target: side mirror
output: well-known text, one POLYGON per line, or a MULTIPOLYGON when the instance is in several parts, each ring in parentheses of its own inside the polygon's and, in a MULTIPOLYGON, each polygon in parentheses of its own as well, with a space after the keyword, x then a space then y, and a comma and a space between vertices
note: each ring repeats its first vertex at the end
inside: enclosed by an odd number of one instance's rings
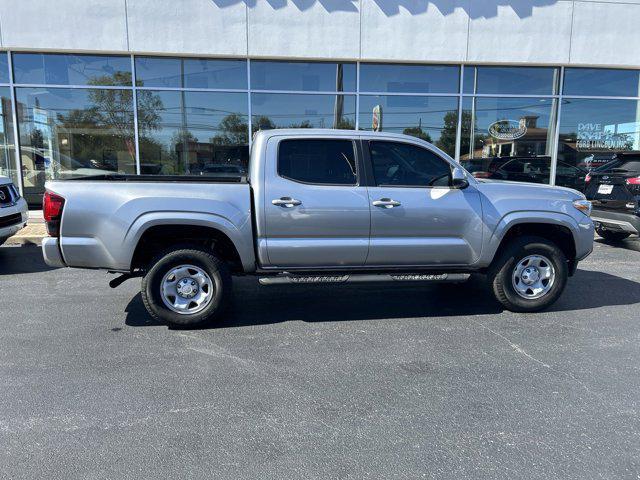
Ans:
POLYGON ((460 189, 464 189, 468 187, 469 183, 467 179, 467 176, 464 170, 458 167, 454 167, 452 174, 452 184, 453 188, 460 189))

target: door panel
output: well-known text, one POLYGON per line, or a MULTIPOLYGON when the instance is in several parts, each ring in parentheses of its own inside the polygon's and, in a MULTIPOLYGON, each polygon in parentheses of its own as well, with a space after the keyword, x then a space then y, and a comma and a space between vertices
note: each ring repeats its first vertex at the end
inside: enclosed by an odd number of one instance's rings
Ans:
MULTIPOLYGON (((342 145, 326 147, 325 144, 309 143, 309 155, 298 145, 278 150, 278 138, 272 138, 268 146, 273 161, 266 174, 264 207, 267 256, 271 266, 298 268, 361 266, 365 263, 369 243, 370 221, 369 201, 366 187, 340 184, 349 181, 349 168, 344 163, 349 153, 342 145), (329 181, 339 183, 332 185, 312 184, 315 176, 324 177, 329 181), (285 170, 278 173, 277 154, 283 155, 285 170), (304 178, 304 182, 284 177, 284 174, 298 178, 304 178), (328 157, 329 166, 318 166, 316 162, 326 162, 328 157)), ((349 143, 355 160, 355 148, 350 139, 338 140, 349 143)), ((325 140, 336 142, 335 138, 325 140)))
POLYGON ((371 140, 364 146, 376 186, 369 187, 369 199, 371 206, 371 236, 367 266, 409 266, 466 265, 476 262, 481 252, 483 227, 480 195, 472 185, 462 190, 451 187, 451 164, 442 158, 438 152, 421 145, 398 141, 382 140, 371 140))
POLYGON ((482 242, 482 214, 479 193, 471 186, 463 190, 445 188, 369 187, 369 198, 371 203, 381 199, 391 199, 401 204, 390 208, 377 207, 371 206, 371 239, 367 265, 460 265, 471 264, 479 258, 482 242))

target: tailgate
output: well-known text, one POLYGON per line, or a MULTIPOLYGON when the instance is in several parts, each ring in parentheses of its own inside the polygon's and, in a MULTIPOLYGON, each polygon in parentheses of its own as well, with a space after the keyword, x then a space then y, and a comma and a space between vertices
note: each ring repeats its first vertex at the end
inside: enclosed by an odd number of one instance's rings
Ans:
POLYGON ((588 183, 585 192, 587 199, 592 201, 594 206, 601 208, 622 209, 627 209, 629 204, 635 204, 636 200, 626 181, 627 176, 622 174, 608 173, 597 174, 591 173, 591 179, 588 183))

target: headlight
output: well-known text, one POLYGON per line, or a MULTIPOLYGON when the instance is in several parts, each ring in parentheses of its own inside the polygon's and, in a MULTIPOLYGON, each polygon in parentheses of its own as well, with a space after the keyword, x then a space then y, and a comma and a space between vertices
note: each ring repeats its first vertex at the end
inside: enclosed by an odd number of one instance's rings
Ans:
POLYGON ((589 201, 585 199, 581 199, 573 201, 573 206, 577 209, 584 213, 585 215, 589 216, 591 215, 592 207, 592 203, 589 201))

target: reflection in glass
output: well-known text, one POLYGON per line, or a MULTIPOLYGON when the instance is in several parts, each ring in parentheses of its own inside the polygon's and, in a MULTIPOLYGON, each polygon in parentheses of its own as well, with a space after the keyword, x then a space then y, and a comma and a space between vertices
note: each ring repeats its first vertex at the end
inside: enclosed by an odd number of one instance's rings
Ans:
POLYGON ((568 99, 564 98, 562 105, 560 123, 558 161, 558 173, 562 164, 563 169, 572 170, 574 176, 581 178, 584 186, 584 177, 586 172, 603 165, 612 159, 614 154, 620 152, 640 152, 640 102, 633 100, 568 99))
POLYGON ((461 164, 477 177, 539 183, 546 183, 550 182, 551 158, 551 148, 553 144, 553 128, 555 111, 553 99, 523 98, 503 98, 484 97, 475 99, 470 112, 468 103, 463 104, 463 132, 470 132, 462 145, 467 150, 461 150, 461 164))
POLYGON ((268 61, 253 60, 251 64, 251 89, 263 90, 343 92, 341 91, 356 92, 356 65, 351 63, 301 62, 268 61))
POLYGON ((355 129, 355 96, 349 95, 288 94, 276 94, 252 93, 251 97, 252 113, 252 128, 254 132, 260 130, 278 128, 324 128, 355 129))
POLYGON ((360 96, 359 128, 363 130, 373 130, 407 134, 417 137, 434 144, 453 157, 455 150, 458 111, 458 97, 391 96, 360 96))
POLYGON ((246 93, 166 91, 140 90, 138 94, 138 124, 140 144, 141 174, 196 175, 211 175, 234 176, 246 174, 248 161, 248 130, 246 93))
POLYGON ((475 69, 477 73, 476 86, 476 93, 483 94, 511 94, 534 95, 548 95, 556 93, 557 87, 557 80, 559 72, 558 68, 534 67, 504 67, 483 66, 479 67, 464 67, 471 72, 475 69))
POLYGON ((132 90, 16 88, 16 94, 20 139, 20 149, 25 197, 32 204, 40 203, 46 180, 67 178, 76 176, 112 173, 136 173, 135 156, 132 90))
POLYGON ((475 86, 476 68, 471 66, 464 66, 463 81, 463 93, 470 94, 475 93, 475 86))
POLYGON ((79 85, 108 86, 112 85, 131 86, 131 57, 124 56, 60 54, 13 53, 13 59, 14 79, 15 83, 28 84, 79 85))
POLYGON ((6 176, 11 178, 14 184, 18 185, 18 172, 15 163, 15 147, 10 89, 7 87, 0 87, 0 176, 6 176))
POLYGON ((246 89, 247 85, 246 60, 228 60, 185 58, 135 57, 137 86, 153 87, 215 89, 246 89))
POLYGON ((635 97, 640 96, 640 71, 634 70, 608 69, 584 68, 566 68, 565 70, 563 95, 570 95, 611 96, 626 96, 635 97))
POLYGON ((7 52, 0 52, 0 83, 9 83, 10 79, 9 74, 8 59, 7 52))
POLYGON ((428 93, 458 93, 459 85, 460 66, 454 66, 383 64, 373 64, 362 63, 360 67, 360 92, 367 92, 428 93))

